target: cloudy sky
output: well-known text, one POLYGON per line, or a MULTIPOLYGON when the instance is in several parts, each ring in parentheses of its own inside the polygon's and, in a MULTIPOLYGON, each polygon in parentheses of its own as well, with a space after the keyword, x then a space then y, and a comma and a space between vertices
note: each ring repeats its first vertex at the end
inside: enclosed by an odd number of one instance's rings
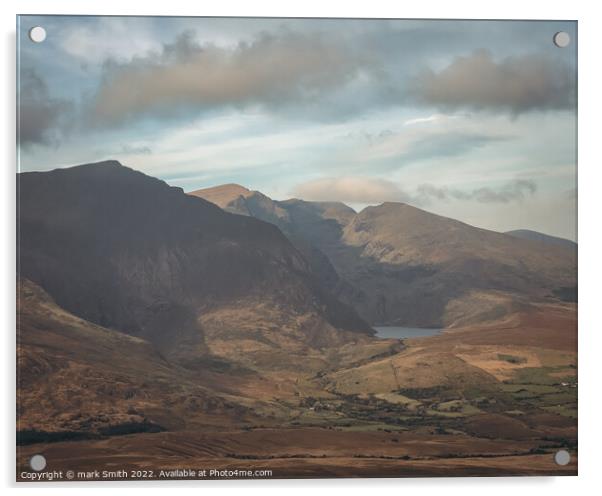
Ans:
POLYGON ((525 228, 576 239, 576 25, 571 22, 498 21, 336 20, 79 17, 24 17, 19 20, 19 171, 46 170, 111 158, 187 190, 235 182, 278 199, 341 200, 357 209, 387 201, 399 201, 496 231, 525 228), (32 43, 27 36, 30 27, 42 25, 49 33, 43 43, 32 43), (572 41, 567 48, 557 48, 551 40, 557 31, 568 31, 572 41))

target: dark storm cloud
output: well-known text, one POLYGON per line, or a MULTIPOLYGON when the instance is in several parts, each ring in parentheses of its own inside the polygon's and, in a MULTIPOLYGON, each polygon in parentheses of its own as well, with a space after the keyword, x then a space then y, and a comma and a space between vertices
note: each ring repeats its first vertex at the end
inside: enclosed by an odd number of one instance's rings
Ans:
POLYGON ((20 73, 18 124, 18 137, 20 145, 26 147, 36 144, 48 145, 53 144, 58 144, 66 129, 68 115, 73 109, 72 103, 65 100, 54 98, 50 95, 46 84, 42 78, 34 71, 30 69, 25 69, 20 73))
POLYGON ((573 81, 569 67, 560 60, 537 54, 509 57, 496 61, 488 51, 480 50, 468 56, 457 57, 449 66, 439 72, 425 70, 410 85, 409 93, 420 102, 450 109, 467 108, 506 111, 516 114, 533 110, 566 109, 574 106, 573 81))
POLYGON ((119 122, 134 116, 151 114, 165 116, 229 105, 242 106, 257 104, 271 107, 323 98, 323 94, 345 85, 373 63, 359 52, 346 50, 343 45, 321 35, 281 30, 275 33, 262 33, 249 42, 241 42, 229 48, 197 43, 190 32, 182 33, 174 43, 164 45, 161 52, 135 58, 125 64, 110 61, 105 64, 103 77, 93 105, 93 118, 98 122, 119 122))
POLYGON ((515 201, 522 201, 528 196, 534 194, 537 189, 536 183, 531 180, 514 180, 497 189, 489 187, 483 187, 470 190, 465 190, 443 187, 437 187, 432 185, 426 184, 419 186, 416 198, 420 203, 427 203, 434 199, 437 200, 447 200, 451 199, 460 200, 470 200, 485 203, 509 203, 515 201))

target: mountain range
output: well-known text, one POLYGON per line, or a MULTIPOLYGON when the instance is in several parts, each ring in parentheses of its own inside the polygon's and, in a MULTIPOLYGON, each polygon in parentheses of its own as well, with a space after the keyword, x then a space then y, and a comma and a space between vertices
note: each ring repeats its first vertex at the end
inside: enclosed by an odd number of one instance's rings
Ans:
POLYGON ((180 189, 113 162, 103 162, 41 173, 36 172, 19 174, 18 248, 20 276, 42 287, 60 307, 95 324, 148 340, 166 355, 177 355, 191 364, 207 351, 206 336, 216 326, 228 326, 227 318, 211 319, 213 314, 228 315, 231 320, 242 316, 244 327, 255 326, 254 332, 288 339, 311 346, 321 346, 355 339, 358 334, 369 335, 374 331, 353 310, 324 290, 308 268, 305 258, 274 225, 251 217, 231 214, 205 200, 187 195, 180 189))
MULTIPOLYGON (((17 475, 27 472, 31 455, 45 453, 53 470, 94 470, 119 466, 138 470, 191 467, 253 467, 274 470, 275 476, 398 475, 401 465, 408 475, 558 474, 552 454, 555 450, 576 448, 576 249, 484 230, 400 203, 386 203, 357 212, 339 202, 277 201, 234 184, 189 193, 110 160, 60 170, 18 174, 17 387, 17 475), (376 324, 448 328, 442 334, 422 339, 381 339, 374 335, 376 324)), ((564 470, 575 473, 575 463, 564 470)))
POLYGON ((515 233, 505 234, 478 228, 401 203, 389 202, 366 208, 359 213, 340 202, 310 202, 296 199, 275 201, 261 193, 232 184, 189 192, 190 195, 207 199, 227 211, 257 218, 275 224, 306 257, 312 270, 325 286, 342 301, 355 308, 364 319, 374 325, 390 325, 428 327, 450 327, 498 318, 538 301, 575 298, 576 252, 563 245, 548 242, 542 250, 543 235, 536 239, 515 233))

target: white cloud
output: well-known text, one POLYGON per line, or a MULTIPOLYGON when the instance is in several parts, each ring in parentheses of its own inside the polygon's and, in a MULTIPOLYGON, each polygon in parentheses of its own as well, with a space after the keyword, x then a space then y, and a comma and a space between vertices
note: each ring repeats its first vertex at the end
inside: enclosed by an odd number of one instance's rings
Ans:
POLYGON ((407 120, 402 124, 405 126, 409 126, 417 124, 436 123, 443 120, 452 119, 456 119, 460 117, 455 115, 437 114, 433 114, 426 117, 420 117, 407 120))
POLYGON ((70 26, 65 26, 60 32, 59 42, 63 50, 68 54, 86 63, 95 64, 102 64, 106 59, 129 60, 136 56, 143 55, 153 50, 158 50, 161 45, 149 22, 145 22, 144 18, 137 19, 135 23, 128 22, 129 18, 109 17, 101 17, 93 23, 70 26))
POLYGON ((381 203, 387 201, 404 201, 408 199, 405 193, 393 182, 377 178, 358 176, 343 176, 317 179, 306 182, 295 187, 292 193, 295 196, 305 200, 316 201, 337 201, 362 204, 381 203))

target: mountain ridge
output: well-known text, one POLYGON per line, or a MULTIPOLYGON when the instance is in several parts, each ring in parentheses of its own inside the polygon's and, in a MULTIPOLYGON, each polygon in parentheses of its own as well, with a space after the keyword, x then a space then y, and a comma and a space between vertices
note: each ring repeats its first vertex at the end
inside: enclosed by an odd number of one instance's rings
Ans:
POLYGON ((255 306, 258 300, 270 308, 275 321, 298 314, 308 315, 307 326, 294 324, 290 335, 310 345, 325 346, 351 337, 356 332, 366 335, 374 332, 352 310, 329 295, 314 281, 303 256, 274 225, 255 218, 229 214, 211 202, 184 194, 183 190, 123 166, 114 160, 47 172, 19 174, 19 274, 43 287, 61 307, 94 323, 147 339, 168 355, 175 354, 192 364, 198 356, 209 352, 200 315, 216 308, 236 306, 255 306), (330 338, 318 343, 321 327, 330 338), (344 330, 337 335, 337 326, 344 330))
MULTIPOLYGON (((305 244, 304 252, 314 250, 327 260, 322 266, 331 266, 330 288, 340 299, 356 309, 368 321, 375 325, 400 325, 423 327, 441 327, 466 323, 463 312, 472 320, 486 319, 524 307, 533 299, 555 298, 557 294, 572 294, 575 283, 576 259, 561 248, 550 245, 543 251, 539 242, 517 238, 510 235, 475 227, 455 219, 431 213, 402 202, 388 202, 356 212, 342 202, 312 202, 296 199, 275 201, 258 192, 253 192, 244 198, 231 199, 224 205, 230 212, 254 216, 275 224, 299 247, 305 244), (485 308, 479 313, 471 302, 481 301, 485 308), (284 209, 284 214, 273 217, 272 212, 284 209)), ((210 189, 194 192, 200 197, 210 189)))
POLYGON ((544 242, 545 244, 561 246, 572 249, 577 249, 577 242, 570 240, 570 239, 554 236, 537 231, 526 229, 517 229, 519 230, 506 231, 505 234, 519 238, 534 241, 544 242))

